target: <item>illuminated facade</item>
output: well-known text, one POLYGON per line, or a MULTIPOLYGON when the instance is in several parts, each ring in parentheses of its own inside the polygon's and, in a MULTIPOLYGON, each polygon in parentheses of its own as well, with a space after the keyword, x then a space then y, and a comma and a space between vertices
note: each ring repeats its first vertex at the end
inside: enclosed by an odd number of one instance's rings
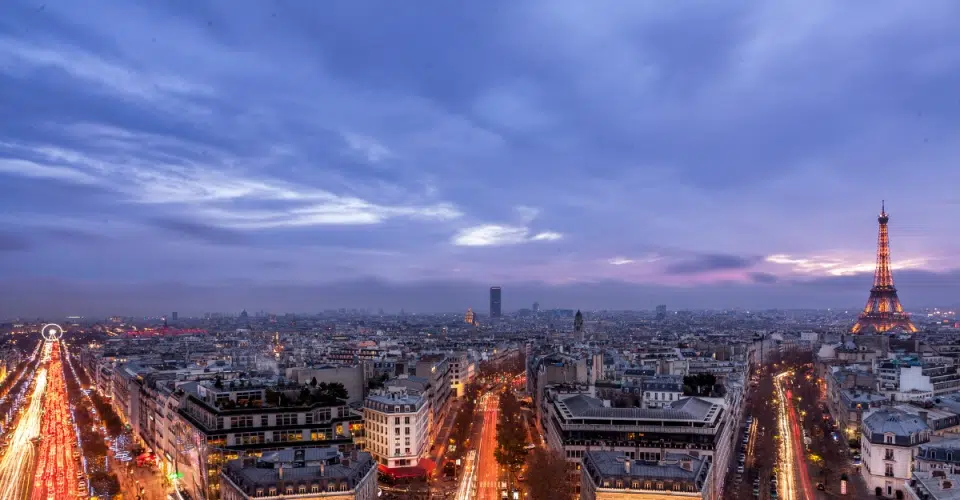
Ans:
POLYGON ((851 333, 862 333, 872 331, 881 333, 896 329, 912 333, 918 331, 909 318, 909 314, 904 311, 897 294, 893 279, 890 258, 889 239, 887 227, 889 217, 883 206, 878 218, 879 225, 877 259, 874 283, 863 311, 851 329, 851 333))
POLYGON ((464 318, 465 323, 472 325, 476 325, 476 321, 475 314, 472 310, 472 308, 468 308, 464 318))

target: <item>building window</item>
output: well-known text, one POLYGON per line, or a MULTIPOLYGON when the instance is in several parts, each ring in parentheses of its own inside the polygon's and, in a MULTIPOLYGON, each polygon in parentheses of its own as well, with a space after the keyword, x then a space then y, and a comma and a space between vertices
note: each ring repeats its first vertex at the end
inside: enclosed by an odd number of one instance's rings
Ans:
POLYGON ((277 423, 275 424, 278 426, 298 425, 298 414, 294 413, 288 413, 286 414, 281 414, 276 416, 277 423))
POLYGON ((267 415, 261 415, 260 420, 260 426, 265 427, 269 426, 269 416, 267 415))
POLYGON ((888 460, 893 460, 894 458, 894 451, 891 449, 886 449, 885 452, 885 459, 888 460))
POLYGON ((410 418, 411 417, 407 416, 405 417, 404 418, 404 423, 408 425, 410 424, 410 418))
POLYGON ((889 434, 884 436, 884 440, 885 444, 893 444, 894 440, 894 439, 893 435, 889 435, 889 434))
POLYGON ((231 428, 239 428, 254 427, 253 416, 236 416, 230 418, 230 422, 231 428))
POLYGON ((302 432, 298 430, 296 431, 273 431, 273 442, 285 442, 300 441, 302 438, 302 432))
POLYGON ((885 476, 890 477, 894 477, 893 464, 885 464, 885 476))
POLYGON ((317 420, 318 422, 322 421, 325 422, 331 420, 331 408, 321 408, 317 413, 317 420))

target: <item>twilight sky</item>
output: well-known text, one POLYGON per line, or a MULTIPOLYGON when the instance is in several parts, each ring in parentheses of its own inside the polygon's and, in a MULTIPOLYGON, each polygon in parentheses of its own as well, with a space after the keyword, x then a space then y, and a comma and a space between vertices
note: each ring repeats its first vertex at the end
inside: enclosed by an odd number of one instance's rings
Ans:
POLYGON ((486 309, 486 287, 503 285, 505 310, 522 307, 647 308, 662 302, 672 307, 862 307, 871 283, 880 200, 887 199, 896 279, 906 308, 956 304, 960 295, 960 3, 950 0, 851 2, 797 0, 775 2, 491 0, 482 2, 229 0, 177 2, 70 0, 6 0, 0 14, 0 315, 146 313, 256 310, 315 311, 330 307, 379 307, 417 311, 486 309))

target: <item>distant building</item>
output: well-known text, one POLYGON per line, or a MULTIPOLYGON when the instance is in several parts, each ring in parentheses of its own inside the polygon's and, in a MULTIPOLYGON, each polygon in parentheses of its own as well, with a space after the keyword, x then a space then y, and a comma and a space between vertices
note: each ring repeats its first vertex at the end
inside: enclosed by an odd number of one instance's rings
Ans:
POLYGON ((666 317, 666 305, 659 305, 657 306, 656 307, 656 319, 659 320, 664 320, 666 317))
POLYGON ((540 306, 539 302, 534 302, 532 306, 532 309, 534 313, 539 313, 540 311, 540 306))
POLYGON ((178 319, 178 313, 177 311, 173 311, 171 315, 171 320, 173 321, 177 321, 178 319))
POLYGON ((578 310, 575 315, 574 322, 574 328, 575 338, 579 341, 584 341, 585 336, 584 332, 583 323, 583 316, 580 310, 578 310))
POLYGON ((490 288, 490 316, 493 318, 498 318, 502 316, 501 287, 495 286, 490 288))
POLYGON ((464 318, 465 323, 472 325, 476 325, 476 321, 475 314, 472 310, 472 308, 468 308, 464 318))

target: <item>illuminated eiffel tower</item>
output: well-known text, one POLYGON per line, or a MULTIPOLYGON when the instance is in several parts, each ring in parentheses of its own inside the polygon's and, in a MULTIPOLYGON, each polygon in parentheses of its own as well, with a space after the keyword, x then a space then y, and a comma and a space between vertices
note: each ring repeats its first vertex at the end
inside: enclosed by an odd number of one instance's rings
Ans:
POLYGON ((909 314, 904 311, 897 294, 893 279, 890 258, 889 239, 887 227, 889 217, 885 210, 884 203, 878 218, 879 225, 878 240, 877 261, 873 286, 864 309, 851 329, 851 333, 864 333, 872 331, 877 333, 881 333, 896 329, 912 333, 918 331, 910 320, 909 314))

